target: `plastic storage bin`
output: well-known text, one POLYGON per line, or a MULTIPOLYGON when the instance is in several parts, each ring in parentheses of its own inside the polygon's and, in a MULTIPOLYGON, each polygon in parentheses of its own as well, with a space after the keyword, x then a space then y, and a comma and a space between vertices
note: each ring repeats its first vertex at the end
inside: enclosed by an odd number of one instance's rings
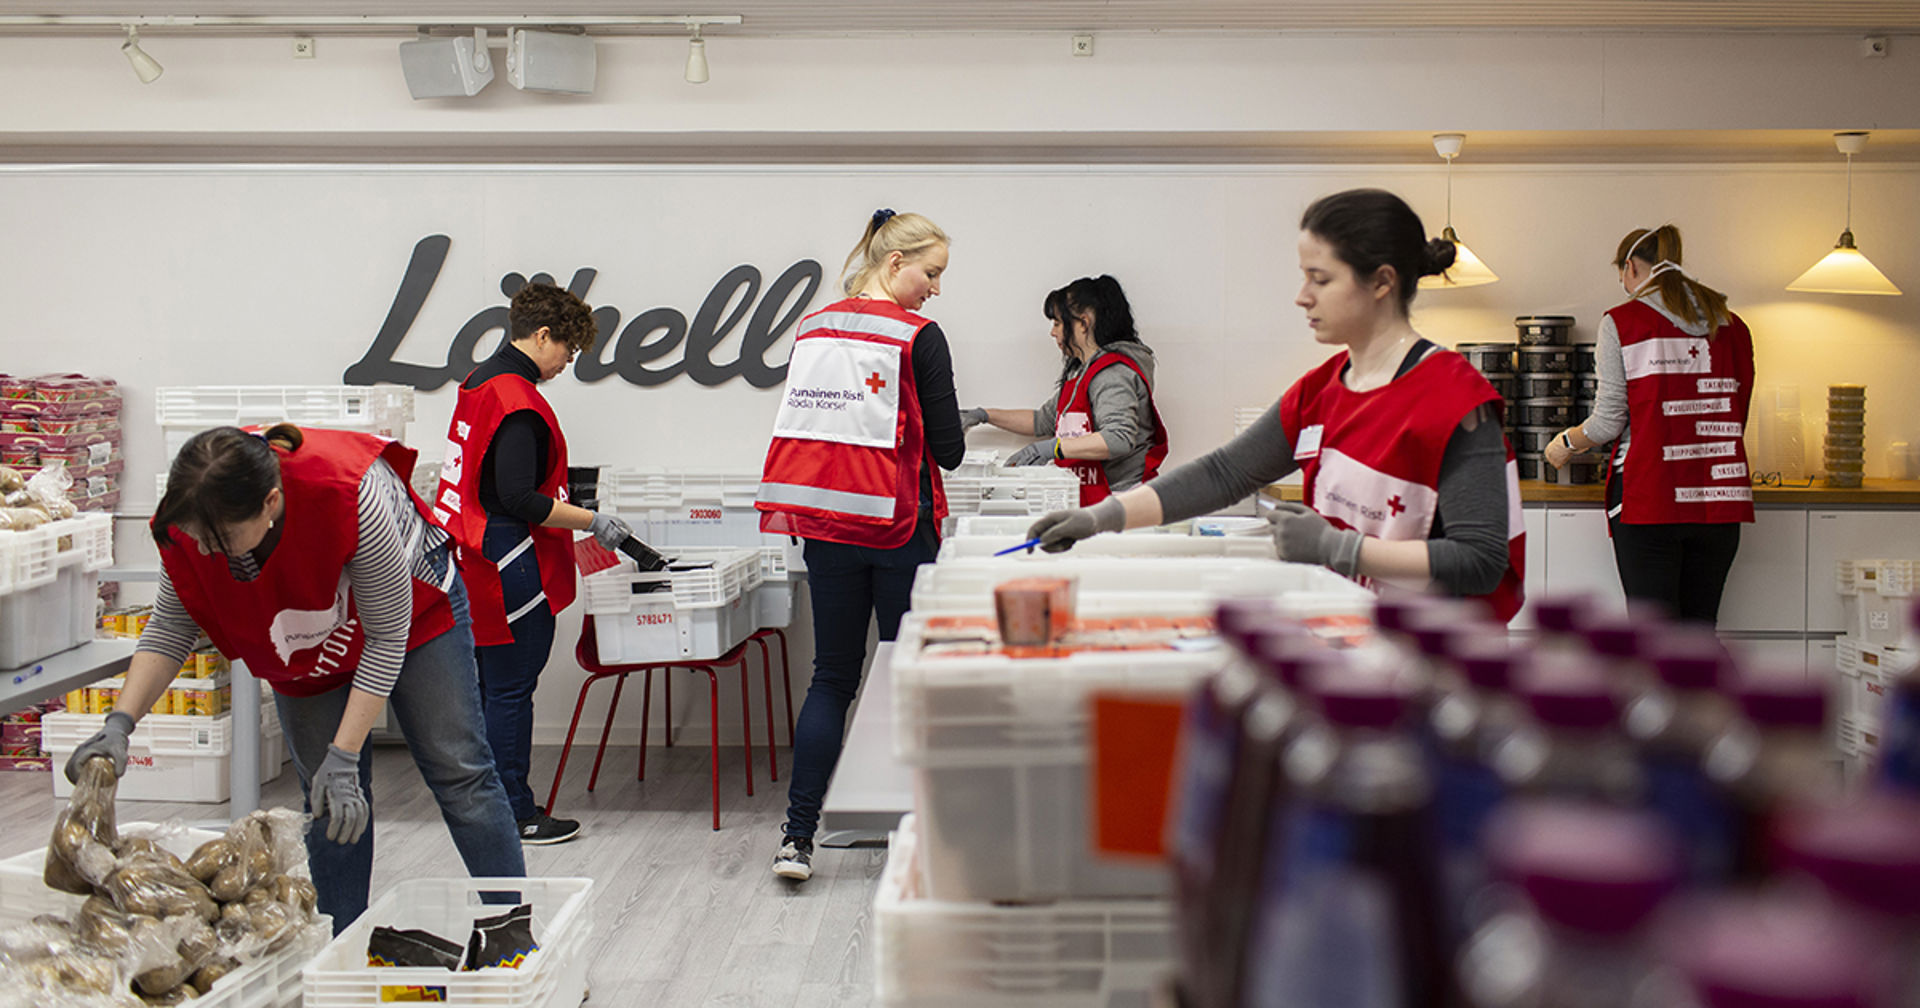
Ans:
POLYGON ((875 897, 876 974, 879 1003, 888 1008, 966 1008, 1118 1008, 1147 1005, 1148 995, 1172 969, 1173 921, 1169 904, 1162 900, 1065 901, 1041 906, 1007 906, 928 899, 918 885, 917 858, 919 844, 917 816, 909 815, 890 839, 888 864, 875 897))
POLYGON ((711 568, 679 572, 637 573, 630 562, 584 577, 586 612, 595 617, 599 656, 602 662, 626 664, 720 657, 759 628, 753 595, 763 582, 761 553, 753 548, 680 548, 665 551, 673 560, 711 560, 711 568), (665 583, 670 589, 644 590, 665 583))
POLYGON ((111 515, 87 512, 75 518, 50 522, 34 530, 0 532, 0 668, 18 668, 89 641, 95 634, 98 572, 111 563, 111 515))
POLYGON ((910 608, 920 614, 964 615, 993 614, 993 586, 1009 578, 1038 575, 1075 577, 1082 615, 1182 615, 1211 612, 1212 603, 1222 597, 1256 595, 1281 599, 1318 595, 1345 602, 1357 612, 1372 614, 1373 595, 1367 589, 1320 566, 1220 556, 1167 557, 1050 555, 1038 552, 1004 557, 961 557, 921 567, 914 584, 910 608))
MULTIPOLYGON (((1259 560, 1275 560, 1273 541, 1269 536, 1209 536, 1141 534, 1098 535, 1074 545, 1072 552, 1076 557, 1138 557, 1143 558, 1220 557, 1259 560)), ((953 535, 942 542, 938 557, 941 562, 966 558, 990 558, 996 553, 1028 541, 1026 535, 975 535, 953 535)))
POLYGON ((189 437, 211 427, 261 425, 289 422, 299 425, 370 433, 403 440, 414 414, 414 389, 407 386, 290 386, 264 385, 163 387, 155 389, 155 417, 163 432, 166 459, 170 461, 189 437))
POLYGON ((626 520, 640 538, 656 548, 693 546, 779 549, 783 572, 805 570, 798 539, 784 535, 764 533, 760 530, 760 512, 753 506, 761 484, 759 471, 669 471, 645 469, 617 469, 603 474, 600 486, 602 506, 626 520))
POLYGON ((1079 506, 1079 480, 1071 471, 1055 466, 1045 466, 995 467, 984 474, 966 475, 959 472, 945 475, 943 481, 950 517, 978 514, 995 515, 1041 515, 1049 512, 1079 506))
MULTIPOLYGON (((225 802, 231 795, 230 773, 232 754, 232 714, 217 716, 148 715, 141 719, 130 739, 128 770, 120 781, 117 797, 122 800, 151 800, 185 802, 225 802)), ((42 746, 54 757, 53 790, 55 798, 67 798, 73 787, 60 770, 71 752, 99 730, 105 715, 47 714, 42 719, 42 746)), ((281 771, 285 746, 282 731, 270 703, 263 707, 259 753, 259 779, 264 782, 276 779, 281 771)))
POLYGON ((1877 645, 1898 644, 1905 635, 1910 602, 1914 592, 1916 577, 1920 575, 1920 561, 1908 559, 1861 559, 1839 561, 1836 566, 1836 590, 1841 596, 1846 632, 1861 641, 1877 645))
POLYGON ((574 1008, 587 996, 588 950, 594 928, 589 914, 591 878, 465 879, 404 880, 380 896, 359 919, 312 958, 304 971, 304 1008, 376 1008, 384 1003, 382 988, 431 987, 443 991, 440 1003, 456 1008, 574 1008), (477 919, 498 914, 507 908, 481 902, 480 893, 503 890, 521 893, 521 901, 533 904, 533 935, 539 946, 518 968, 489 968, 467 972, 421 967, 377 968, 366 966, 368 940, 375 926, 425 930, 461 941, 477 919))
POLYGON ((1877 644, 1854 637, 1843 636, 1835 640, 1836 667, 1842 692, 1835 705, 1843 717, 1851 717, 1855 724, 1877 735, 1883 722, 1883 711, 1892 680, 1892 672, 1911 657, 1898 648, 1877 644))

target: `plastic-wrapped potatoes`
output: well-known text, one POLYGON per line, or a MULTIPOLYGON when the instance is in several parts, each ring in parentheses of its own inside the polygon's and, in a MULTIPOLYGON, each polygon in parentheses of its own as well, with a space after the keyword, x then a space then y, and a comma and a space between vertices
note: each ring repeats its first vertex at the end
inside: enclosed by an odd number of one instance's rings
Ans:
POLYGON ((46 512, 34 507, 0 507, 0 531, 28 531, 38 528, 52 519, 46 512))
POLYGON ((205 921, 218 919, 220 908, 206 888, 183 869, 177 869, 157 858, 136 856, 127 859, 107 877, 103 887, 115 904, 129 913, 153 917, 164 917, 190 913, 205 921))
POLYGON ((184 866, 187 873, 200 882, 210 884, 223 871, 237 864, 239 859, 239 851, 228 837, 222 836, 205 842, 190 855, 184 866))
POLYGON ((114 807, 117 779, 111 760, 102 757, 87 760, 80 769, 69 804, 56 818, 42 879, 51 889, 89 896, 113 868, 113 849, 118 842, 114 807))
POLYGON ((7 466, 0 466, 0 496, 24 490, 26 486, 26 478, 17 470, 7 466))
POLYGON ((239 968, 240 964, 233 959, 222 957, 217 957, 194 972, 187 983, 200 992, 208 992, 221 980, 239 968))
POLYGON ((317 907, 317 891, 311 881, 291 875, 279 875, 273 881, 275 899, 296 909, 308 918, 313 917, 317 907))

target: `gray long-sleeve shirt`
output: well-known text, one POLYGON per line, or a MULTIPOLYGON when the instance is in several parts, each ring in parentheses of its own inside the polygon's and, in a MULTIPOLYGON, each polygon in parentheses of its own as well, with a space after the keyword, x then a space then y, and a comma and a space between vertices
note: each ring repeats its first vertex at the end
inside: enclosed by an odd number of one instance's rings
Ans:
MULTIPOLYGON (((1468 413, 1449 440, 1441 464, 1436 515, 1427 543, 1432 582, 1453 595, 1485 595, 1497 587, 1508 565, 1509 504, 1506 493, 1506 443, 1493 408, 1485 406, 1468 413)), ((1205 456, 1166 472, 1149 484, 1159 496, 1165 521, 1177 521, 1216 511, 1297 470, 1293 454, 1293 433, 1285 430, 1276 404, 1239 436, 1205 456)), ((1432 345, 1423 341, 1410 351, 1398 374, 1404 374, 1432 345)))
MULTIPOLYGON (((1102 465, 1109 485, 1116 492, 1139 484, 1145 477, 1146 455, 1154 436, 1154 415, 1150 384, 1156 364, 1152 351, 1142 343, 1126 341, 1100 348, 1102 353, 1120 353, 1135 363, 1148 380, 1125 366, 1109 366, 1096 373, 1088 382, 1092 432, 1102 437, 1110 454, 1102 465)), ((1036 435, 1048 435, 1057 428, 1057 395, 1033 411, 1033 428, 1036 435)), ((1077 363, 1065 374, 1066 383, 1079 381, 1085 367, 1077 363)))

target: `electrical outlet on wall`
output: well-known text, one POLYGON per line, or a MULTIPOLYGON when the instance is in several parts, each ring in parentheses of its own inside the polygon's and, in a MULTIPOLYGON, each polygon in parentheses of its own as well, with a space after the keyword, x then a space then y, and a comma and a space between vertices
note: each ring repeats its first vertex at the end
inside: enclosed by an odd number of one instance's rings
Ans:
POLYGON ((1883 58, 1888 55, 1889 45, 1889 39, 1885 36, 1866 36, 1861 41, 1861 57, 1866 58, 1883 58))
POLYGON ((1090 34, 1072 35, 1071 46, 1072 55, 1076 57, 1091 57, 1094 53, 1094 36, 1090 34))
POLYGON ((311 37, 300 36, 293 39, 292 55, 296 59, 315 59, 315 40, 311 37))

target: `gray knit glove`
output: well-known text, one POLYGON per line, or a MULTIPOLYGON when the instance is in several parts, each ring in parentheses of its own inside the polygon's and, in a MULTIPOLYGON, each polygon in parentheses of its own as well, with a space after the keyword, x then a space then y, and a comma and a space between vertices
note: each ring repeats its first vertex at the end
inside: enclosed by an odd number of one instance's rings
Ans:
POLYGON ((1365 537, 1356 530, 1336 528, 1325 518, 1304 504, 1293 502, 1281 502, 1267 516, 1271 525, 1277 556, 1284 561, 1321 565, 1350 578, 1357 575, 1360 547, 1365 537))
POLYGON ((1030 466, 1051 464, 1054 460, 1054 441, 1050 439, 1032 442, 1016 451, 1005 459, 1003 464, 1009 466, 1030 466))
POLYGON ((633 535, 631 528, 622 520, 614 515, 601 512, 593 514, 588 530, 600 546, 609 550, 617 549, 625 540, 633 535))
POLYGON ((341 845, 352 845, 360 839, 370 822, 370 806, 361 787, 359 777, 359 755, 329 744, 327 756, 313 775, 309 785, 310 805, 314 820, 328 819, 327 838, 341 845))
POLYGON ((1063 552, 1071 548, 1075 542, 1103 532, 1118 532, 1124 528, 1125 510, 1117 498, 1109 497, 1090 507, 1051 512, 1037 520, 1029 529, 1028 538, 1040 540, 1040 548, 1049 553, 1063 552))
POLYGON ((64 771, 70 783, 77 783, 78 773, 88 758, 105 757, 112 761, 116 776, 124 776, 128 761, 129 738, 134 726, 132 716, 120 711, 113 711, 107 715, 102 729, 77 747, 66 762, 64 771))
POLYGON ((961 411, 960 415, 963 425, 963 432, 969 431, 975 427, 988 423, 988 411, 984 408, 971 408, 961 411))

